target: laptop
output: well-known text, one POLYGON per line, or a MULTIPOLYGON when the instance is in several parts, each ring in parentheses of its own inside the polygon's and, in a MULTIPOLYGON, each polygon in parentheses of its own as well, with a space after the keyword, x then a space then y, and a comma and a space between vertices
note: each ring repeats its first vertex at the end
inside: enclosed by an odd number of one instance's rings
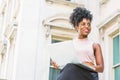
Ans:
POLYGON ((50 53, 50 58, 58 64, 61 69, 68 63, 72 63, 82 67, 83 68, 93 71, 94 71, 94 68, 87 65, 81 63, 78 59, 78 57, 74 48, 73 41, 71 40, 68 41, 60 42, 59 43, 49 44, 47 48, 48 52, 49 55, 50 53))

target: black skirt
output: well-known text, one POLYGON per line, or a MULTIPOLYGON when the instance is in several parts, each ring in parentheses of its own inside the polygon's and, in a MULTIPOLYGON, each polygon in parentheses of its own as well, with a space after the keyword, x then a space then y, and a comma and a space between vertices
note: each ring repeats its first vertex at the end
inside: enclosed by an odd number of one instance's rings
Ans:
POLYGON ((75 64, 70 63, 66 65, 61 71, 57 79, 58 80, 98 80, 98 76, 97 72, 90 71, 80 67, 80 66, 75 65, 75 64))

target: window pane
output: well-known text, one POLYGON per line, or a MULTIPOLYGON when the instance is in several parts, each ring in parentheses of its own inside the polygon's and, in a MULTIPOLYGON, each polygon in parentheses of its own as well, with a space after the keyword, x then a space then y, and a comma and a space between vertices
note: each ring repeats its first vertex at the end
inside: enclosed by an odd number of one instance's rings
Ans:
POLYGON ((49 78, 49 80, 57 80, 57 78, 60 72, 60 69, 56 69, 52 67, 50 67, 49 78))
POLYGON ((113 63, 114 65, 120 63, 120 59, 119 46, 119 35, 117 35, 117 36, 113 38, 113 63))
POLYGON ((56 43, 61 42, 60 40, 56 40, 52 39, 52 43, 56 43))
POLYGON ((115 68, 115 80, 120 80, 120 66, 119 66, 115 68))

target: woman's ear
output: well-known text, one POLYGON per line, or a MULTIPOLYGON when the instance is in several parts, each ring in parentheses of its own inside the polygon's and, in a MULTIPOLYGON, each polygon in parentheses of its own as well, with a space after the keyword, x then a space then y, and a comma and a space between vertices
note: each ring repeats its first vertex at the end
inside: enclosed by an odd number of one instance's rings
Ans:
POLYGON ((79 27, 75 26, 75 29, 78 33, 78 28, 79 27))
POLYGON ((78 26, 76 26, 75 29, 79 34, 81 33, 78 26))

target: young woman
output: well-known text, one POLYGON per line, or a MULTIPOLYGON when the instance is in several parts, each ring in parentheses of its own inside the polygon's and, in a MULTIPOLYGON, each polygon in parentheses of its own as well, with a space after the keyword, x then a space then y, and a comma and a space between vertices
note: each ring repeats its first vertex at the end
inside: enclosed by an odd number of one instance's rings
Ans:
MULTIPOLYGON (((94 68, 94 71, 90 71, 86 69, 81 68, 81 67, 77 65, 79 64, 72 63, 68 63, 62 70, 57 80, 98 80, 98 72, 103 72, 104 68, 104 65, 102 53, 100 45, 101 44, 95 43, 92 41, 88 39, 88 36, 90 32, 92 27, 91 28, 92 15, 89 10, 85 9, 87 8, 82 8, 78 7, 74 9, 73 12, 70 17, 70 21, 71 23, 74 27, 78 33, 78 37, 75 39, 73 39, 74 48, 75 48, 77 56, 78 56, 78 61, 83 63, 84 64, 85 64, 94 68)), ((53 61, 54 66, 57 68, 57 63, 56 65, 53 61)))

